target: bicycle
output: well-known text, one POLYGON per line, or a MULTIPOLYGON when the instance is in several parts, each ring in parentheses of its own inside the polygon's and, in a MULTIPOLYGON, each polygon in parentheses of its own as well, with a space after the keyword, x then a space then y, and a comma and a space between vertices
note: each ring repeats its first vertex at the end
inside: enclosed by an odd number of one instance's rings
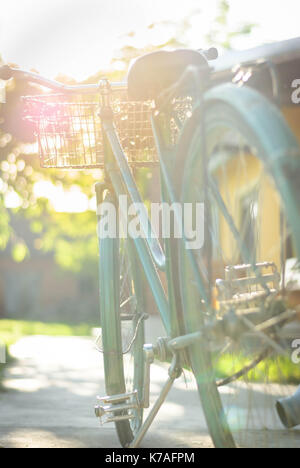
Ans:
POLYGON ((157 52, 139 58, 130 70, 127 83, 112 83, 104 79, 94 85, 67 86, 32 73, 3 66, 0 72, 2 79, 15 78, 37 83, 58 93, 25 97, 27 118, 35 123, 42 167, 64 169, 102 168, 105 172, 105 181, 96 185, 100 258, 99 269, 101 324, 102 333, 96 344, 103 353, 107 396, 100 399, 95 412, 105 422, 114 422, 122 447, 138 447, 174 382, 186 367, 193 370, 210 434, 215 447, 277 446, 288 441, 298 445, 299 433, 288 433, 280 427, 273 411, 277 397, 292 391, 284 375, 287 348, 281 333, 287 323, 294 319, 299 310, 286 289, 286 262, 292 242, 296 258, 300 253, 299 194, 300 155, 299 146, 278 109, 257 91, 229 83, 213 86, 208 59, 214 58, 215 51, 178 50, 173 52, 157 52), (205 203, 205 248, 187 249, 189 240, 185 233, 178 239, 173 230, 164 241, 164 248, 152 229, 146 210, 138 210, 137 216, 143 236, 124 238, 119 234, 121 227, 117 222, 115 237, 103 235, 106 219, 101 210, 103 203, 126 212, 119 202, 121 196, 126 196, 135 207, 143 202, 135 181, 133 168, 157 166, 160 171, 162 201, 174 205, 175 224, 182 225, 179 205, 205 203), (145 292, 148 288, 151 292, 166 332, 154 345, 145 344, 144 329, 146 323, 145 292), (143 411, 150 406, 150 368, 154 359, 171 362, 166 383, 143 423, 143 411), (256 399, 242 407, 248 391, 256 399), (263 424, 253 414, 257 409, 263 424), (279 385, 274 389, 273 376, 279 385))

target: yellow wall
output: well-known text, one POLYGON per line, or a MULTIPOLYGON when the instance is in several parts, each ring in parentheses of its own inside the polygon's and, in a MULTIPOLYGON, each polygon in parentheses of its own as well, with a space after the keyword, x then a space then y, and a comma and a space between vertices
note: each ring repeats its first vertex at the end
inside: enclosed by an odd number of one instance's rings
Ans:
MULTIPOLYGON (((237 171, 237 158, 232 158, 218 173, 218 177, 220 190, 227 207, 230 207, 230 212, 240 232, 243 228, 243 220, 241 217, 241 200, 252 190, 259 190, 259 195, 258 205, 259 207, 257 224, 260 228, 257 241, 258 248, 256 254, 257 261, 274 261, 279 267, 280 263, 280 210, 279 201, 271 180, 265 174, 262 170, 262 165, 259 160, 252 155, 248 154, 243 157, 243 166, 237 171)), ((225 263, 230 264, 235 264, 241 260, 238 256, 238 249, 229 227, 223 216, 219 219, 220 225, 220 241, 225 258, 225 263), (233 251, 237 253, 233 257, 233 251)))
POLYGON ((300 144, 300 106, 295 106, 293 107, 287 107, 283 109, 282 110, 283 114, 291 129, 295 135, 298 139, 298 140, 300 144))
MULTIPOLYGON (((243 156, 243 166, 237 171, 237 158, 234 157, 226 163, 223 167, 219 169, 216 175, 218 180, 221 193, 226 205, 230 208, 231 214, 240 232, 243 227, 243 219, 241 219, 241 199, 254 188, 259 185, 260 195, 259 203, 260 211, 259 216, 261 217, 258 222, 260 226, 260 231, 258 234, 258 248, 256 254, 257 261, 273 261, 280 270, 281 241, 280 222, 280 203, 279 198, 272 181, 264 172, 260 161, 250 153, 248 155, 243 156)), ((220 238, 219 242, 222 247, 223 261, 219 263, 215 263, 215 269, 220 274, 225 265, 236 264, 242 260, 238 256, 236 242, 233 237, 230 228, 222 215, 219 219, 219 234, 220 238), (234 250, 237 255, 232 255, 234 250)), ((289 107, 282 109, 283 114, 288 124, 300 143, 300 106, 296 107, 289 107)), ((218 251, 216 255, 220 259, 218 251)))

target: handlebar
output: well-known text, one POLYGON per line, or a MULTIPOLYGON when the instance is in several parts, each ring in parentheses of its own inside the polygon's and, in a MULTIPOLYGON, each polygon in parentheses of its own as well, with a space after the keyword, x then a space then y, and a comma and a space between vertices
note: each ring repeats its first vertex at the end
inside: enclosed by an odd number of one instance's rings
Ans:
MULTIPOLYGON (((50 89, 54 91, 58 91, 66 93, 95 93, 99 92, 100 84, 65 85, 55 80, 51 80, 33 72, 25 71, 20 69, 12 68, 7 65, 3 65, 5 66, 0 67, 0 79, 4 80, 8 80, 12 78, 28 82, 35 83, 39 85, 50 89)), ((111 88, 116 89, 123 89, 127 85, 121 82, 110 82, 109 84, 111 88)))
MULTIPOLYGON (((0 79, 7 80, 13 78, 24 81, 34 83, 52 90, 67 93, 96 93, 100 91, 101 81, 97 84, 68 85, 63 84, 57 81, 46 78, 36 73, 27 71, 20 69, 11 67, 6 65, 0 67, 0 79)), ((218 51, 214 47, 206 50, 201 49, 197 50, 202 53, 207 60, 215 60, 218 56, 218 51)), ((126 83, 122 82, 110 82, 109 85, 113 90, 123 89, 126 87, 126 83)))

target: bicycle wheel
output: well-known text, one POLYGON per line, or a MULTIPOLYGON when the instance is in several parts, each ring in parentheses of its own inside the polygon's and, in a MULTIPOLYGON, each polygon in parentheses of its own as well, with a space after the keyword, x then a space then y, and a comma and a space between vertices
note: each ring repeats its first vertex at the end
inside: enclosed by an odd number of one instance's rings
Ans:
MULTIPOLYGON (((100 240, 100 301, 101 323, 102 332, 100 341, 98 345, 103 353, 106 391, 109 396, 131 393, 137 391, 139 402, 143 395, 144 371, 143 349, 144 341, 144 315, 142 281, 142 275, 133 253, 131 240, 104 238, 100 240)), ((131 415, 131 419, 124 420, 115 422, 118 436, 122 446, 126 447, 133 439, 142 422, 143 413, 141 409, 133 409, 119 412, 119 416, 131 415)))
POLYGON ((300 247, 299 218, 300 196, 300 155, 298 145, 278 110, 254 90, 225 85, 209 91, 204 99, 205 113, 204 124, 201 123, 201 109, 196 109, 191 119, 187 122, 178 147, 178 169, 184 171, 181 200, 186 203, 205 202, 205 237, 204 248, 192 251, 203 277, 211 306, 205 306, 196 286, 193 272, 184 245, 180 249, 180 266, 181 288, 184 307, 186 332, 190 333, 200 329, 208 322, 226 317, 238 318, 245 326, 238 336, 198 343, 189 348, 190 361, 197 383, 209 430, 216 447, 290 447, 299 446, 300 432, 287 432, 280 423, 275 407, 277 399, 293 393, 295 384, 300 382, 300 367, 291 363, 291 339, 282 314, 287 310, 286 297, 276 291, 287 287, 288 273, 285 260, 290 257, 299 258, 300 247), (202 139, 205 133, 207 160, 204 168, 202 139), (215 283, 222 289, 217 298, 215 283), (273 318, 273 327, 267 327, 267 321, 273 318))

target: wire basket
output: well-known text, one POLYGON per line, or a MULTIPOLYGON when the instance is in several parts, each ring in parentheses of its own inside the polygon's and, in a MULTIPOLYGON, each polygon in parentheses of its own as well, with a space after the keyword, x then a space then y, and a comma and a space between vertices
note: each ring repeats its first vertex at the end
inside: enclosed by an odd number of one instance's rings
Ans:
MULTIPOLYGON (((95 95, 90 96, 84 95, 68 95, 51 94, 39 96, 25 96, 25 118, 34 123, 37 137, 41 166, 45 168, 76 169, 103 167, 104 161, 103 135, 101 125, 99 102, 95 102, 95 95)), ((126 91, 112 94, 112 107, 114 114, 114 119, 119 139, 129 164, 145 166, 159 163, 153 135, 150 117, 152 108, 152 102, 133 102, 128 100, 126 91)))

